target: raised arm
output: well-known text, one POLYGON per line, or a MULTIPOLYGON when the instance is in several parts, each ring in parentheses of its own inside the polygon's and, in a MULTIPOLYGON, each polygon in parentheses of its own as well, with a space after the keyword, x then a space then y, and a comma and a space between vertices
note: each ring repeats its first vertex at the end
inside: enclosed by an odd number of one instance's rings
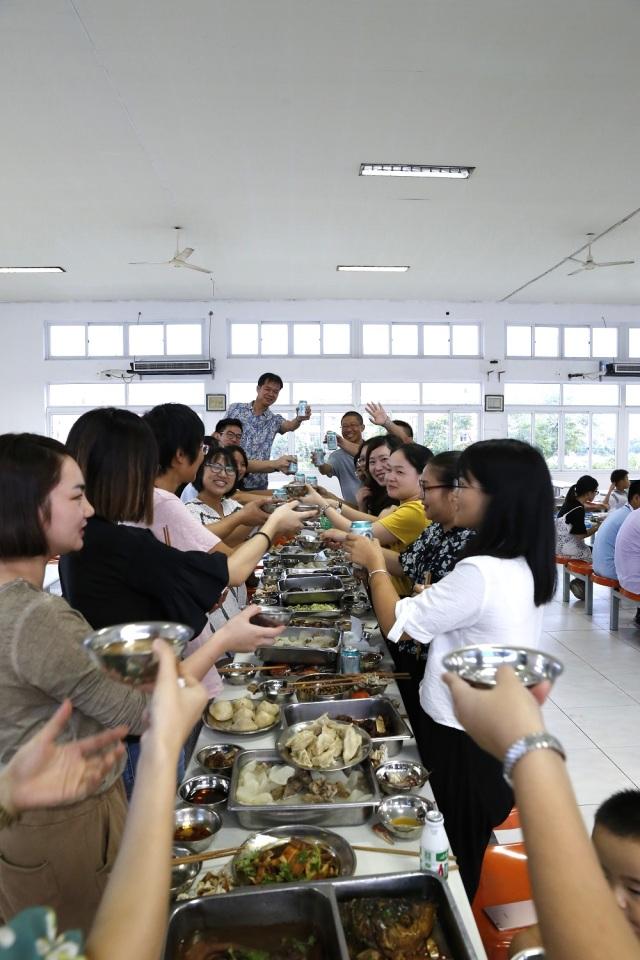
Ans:
POLYGON ((266 473, 281 472, 286 473, 289 463, 295 462, 295 457, 291 455, 285 455, 273 460, 261 460, 249 459, 248 463, 249 467, 249 473, 266 473))
POLYGON ((293 511, 298 501, 292 501, 279 507, 271 514, 267 516, 259 531, 246 541, 236 548, 228 559, 229 584, 235 586, 245 582, 254 569, 260 559, 272 545, 274 537, 283 531, 296 532, 301 529, 305 514, 293 511))
POLYGON ((309 420, 312 412, 311 407, 307 404, 304 417, 297 415, 296 417, 290 420, 282 420, 278 430, 280 434, 297 430, 303 422, 309 420))
POLYGON ((406 433, 405 429, 393 422, 382 405, 374 402, 370 402, 365 405, 365 409, 372 423, 383 427, 388 433, 397 437, 404 443, 409 442, 412 438, 406 433))

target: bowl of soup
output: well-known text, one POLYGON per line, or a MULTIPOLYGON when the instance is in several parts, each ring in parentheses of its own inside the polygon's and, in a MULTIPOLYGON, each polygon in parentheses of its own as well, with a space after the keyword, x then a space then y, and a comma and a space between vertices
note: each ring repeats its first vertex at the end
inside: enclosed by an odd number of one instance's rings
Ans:
POLYGON ((84 645, 96 664, 114 676, 128 684, 135 685, 153 683, 157 677, 159 662, 153 648, 154 642, 158 637, 169 645, 178 660, 182 657, 188 641, 193 635, 193 630, 188 626, 177 623, 157 621, 151 621, 116 625, 98 630, 90 634, 84 641, 84 645))

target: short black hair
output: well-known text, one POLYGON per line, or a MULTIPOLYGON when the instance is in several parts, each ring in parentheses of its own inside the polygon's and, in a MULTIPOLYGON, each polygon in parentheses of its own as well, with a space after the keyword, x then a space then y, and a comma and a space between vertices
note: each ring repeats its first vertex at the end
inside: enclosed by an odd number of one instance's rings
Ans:
POLYGON ((640 841, 640 790, 626 790, 616 793, 603 802, 596 812, 594 822, 595 827, 599 826, 603 827, 619 838, 626 838, 640 841))
POLYGON ((628 477, 628 470, 622 469, 617 469, 611 472, 610 481, 614 484, 628 477))
POLYGON ((628 496, 628 500, 630 503, 634 496, 640 496, 640 480, 635 480, 631 482, 627 492, 628 496))
POLYGON ((514 439, 491 439, 474 443, 461 452, 459 464, 460 475, 468 481, 475 479, 490 499, 477 534, 464 552, 464 557, 485 555, 506 559, 524 557, 532 573, 534 584, 534 604, 539 607, 552 599, 556 587, 554 504, 554 494, 548 467, 541 453, 531 445, 514 439))
POLYGON ((408 436, 413 439, 414 434, 411 425, 405 421, 397 419, 395 419, 390 422, 404 429, 408 436))
POLYGON ((433 457, 432 451, 428 447, 412 442, 408 442, 400 445, 393 453, 398 452, 402 454, 410 465, 421 475, 424 468, 433 457))
POLYGON ((258 380, 257 385, 259 387, 263 386, 267 382, 274 382, 279 384, 279 388, 282 389, 284 384, 280 376, 274 373, 270 372, 266 372, 261 375, 258 380))
POLYGON ((205 429, 202 419, 188 406, 178 403, 167 403, 156 406, 144 414, 142 419, 148 424, 154 434, 158 447, 158 468, 160 476, 168 471, 175 456, 180 450, 187 457, 190 463, 194 463, 198 456, 204 439, 205 429))
POLYGON ((237 468, 234 460, 228 448, 218 446, 216 449, 209 452, 200 466, 193 481, 193 485, 199 494, 203 488, 203 473, 206 466, 223 460, 225 466, 233 467, 235 479, 233 487, 223 496, 230 497, 237 487, 237 468))
POLYGON ((236 418, 223 418, 217 422, 214 432, 219 433, 223 432, 228 427, 235 427, 242 432, 244 428, 241 420, 236 418))
POLYGON ((66 450, 77 462, 85 478, 87 498, 95 509, 97 516, 113 522, 142 522, 149 527, 153 521, 153 494, 158 465, 158 448, 154 434, 147 422, 129 410, 110 407, 89 410, 75 422, 68 435, 66 450))
POLYGON ((459 474, 460 451, 445 451, 433 456, 429 461, 427 465, 431 471, 435 472, 440 483, 445 486, 454 487, 459 474))
POLYGON ((364 420, 362 416, 358 411, 351 410, 344 413, 341 417, 341 422, 348 416, 356 417, 361 425, 364 425, 364 420))
POLYGON ((47 539, 41 521, 48 521, 50 517, 49 495, 60 480, 63 462, 67 454, 64 446, 56 440, 36 434, 23 433, 19 434, 5 434, 0 437, 0 559, 5 560, 44 556, 48 555, 47 539))

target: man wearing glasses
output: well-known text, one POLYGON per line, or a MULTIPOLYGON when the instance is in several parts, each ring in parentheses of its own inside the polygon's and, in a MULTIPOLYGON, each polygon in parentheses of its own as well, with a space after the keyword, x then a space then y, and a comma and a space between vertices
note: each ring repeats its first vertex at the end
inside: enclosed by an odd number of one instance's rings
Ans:
POLYGON ((337 437, 338 449, 330 454, 326 463, 317 464, 317 457, 314 451, 311 456, 312 461, 322 475, 330 477, 336 476, 340 485, 342 497, 347 503, 353 505, 357 504, 356 492, 360 488, 361 483, 356 474, 356 467, 354 461, 354 456, 362 445, 362 436, 365 427, 363 418, 358 411, 348 411, 341 417, 341 432, 337 437))
POLYGON ((216 425, 213 436, 222 447, 233 446, 241 446, 243 437, 243 426, 242 421, 236 418, 227 417, 220 420, 216 425))

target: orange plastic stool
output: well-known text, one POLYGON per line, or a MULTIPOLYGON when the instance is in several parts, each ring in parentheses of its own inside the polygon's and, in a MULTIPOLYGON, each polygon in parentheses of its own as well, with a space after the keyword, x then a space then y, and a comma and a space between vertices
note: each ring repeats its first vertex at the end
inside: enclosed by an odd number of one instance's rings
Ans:
POLYGON ((640 595, 633 593, 618 585, 619 586, 611 591, 610 622, 610 630, 617 631, 619 623, 619 611, 621 602, 623 598, 627 599, 639 605, 640 605, 640 595))
POLYGON ((499 931, 485 914, 483 908, 496 905, 532 899, 528 872, 526 851, 523 843, 505 845, 496 845, 488 847, 484 857, 479 887, 473 902, 472 909, 488 960, 506 960, 509 946, 513 937, 521 928, 505 931, 499 931))
POLYGON ((555 564, 565 567, 563 571, 563 592, 562 599, 564 603, 568 603, 570 598, 570 592, 569 588, 570 584, 570 579, 566 572, 566 566, 571 561, 571 557, 563 555, 555 554, 555 564))
POLYGON ((564 569, 564 578, 570 578, 570 573, 577 579, 582 581, 585 585, 585 612, 587 616, 592 616, 593 612, 593 584, 590 578, 593 568, 591 563, 585 560, 571 559, 566 565, 564 569))

